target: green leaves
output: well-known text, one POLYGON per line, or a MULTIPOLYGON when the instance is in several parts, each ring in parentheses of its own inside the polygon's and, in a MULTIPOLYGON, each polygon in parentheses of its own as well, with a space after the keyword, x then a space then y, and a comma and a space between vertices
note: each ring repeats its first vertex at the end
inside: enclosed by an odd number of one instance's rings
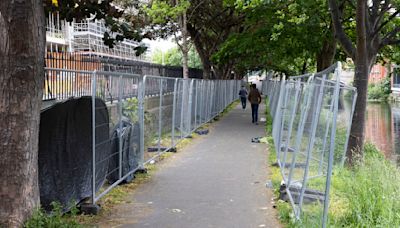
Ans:
POLYGON ((169 1, 157 0, 154 1, 153 1, 150 7, 146 6, 144 7, 145 11, 150 17, 153 23, 160 24, 166 23, 170 21, 176 21, 180 15, 185 12, 189 8, 190 4, 190 2, 186 0, 179 1, 178 3, 174 4, 169 4, 171 3, 169 1))
MULTIPOLYGON (((152 61, 159 64, 164 64, 170 66, 182 66, 182 54, 179 49, 175 47, 163 53, 161 50, 156 50, 153 55, 152 57, 152 61)), ((192 68, 196 68, 200 69, 202 68, 202 64, 199 56, 195 48, 191 48, 189 51, 188 62, 188 66, 192 68)))
POLYGON ((323 47, 323 43, 331 32, 330 27, 330 15, 326 6, 325 0, 308 0, 288 1, 273 0, 269 1, 236 1, 236 9, 245 13, 244 24, 244 30, 230 36, 228 40, 223 44, 218 53, 214 55, 213 59, 218 62, 222 63, 237 59, 238 65, 237 67, 245 70, 260 69, 269 69, 286 73, 295 74, 301 73, 304 69, 313 70, 315 65, 317 55, 323 47))

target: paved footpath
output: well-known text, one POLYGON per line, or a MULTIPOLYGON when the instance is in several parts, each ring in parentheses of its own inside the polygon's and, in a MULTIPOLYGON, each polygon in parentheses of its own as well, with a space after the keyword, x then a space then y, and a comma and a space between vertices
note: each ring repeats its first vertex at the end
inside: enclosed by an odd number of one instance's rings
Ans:
MULTIPOLYGON (((131 203, 115 209, 112 223, 103 226, 150 228, 244 228, 271 227, 281 227, 277 221, 275 209, 272 208, 272 191, 264 186, 268 178, 266 145, 251 143, 251 138, 260 136, 264 136, 265 122, 255 125, 251 123, 251 111, 249 106, 245 111, 239 105, 211 126, 209 134, 195 139, 192 144, 165 161, 149 182, 140 186, 130 198, 131 203)), ((264 106, 260 106, 260 117, 264 117, 264 106)))

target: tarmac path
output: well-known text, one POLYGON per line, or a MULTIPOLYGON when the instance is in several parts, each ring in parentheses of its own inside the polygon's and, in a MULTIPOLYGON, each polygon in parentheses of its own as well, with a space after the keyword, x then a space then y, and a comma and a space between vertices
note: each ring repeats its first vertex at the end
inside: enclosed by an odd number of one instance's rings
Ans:
MULTIPOLYGON (((149 182, 142 185, 129 197, 130 204, 117 207, 113 216, 114 227, 163 228, 246 228, 269 227, 281 227, 277 219, 275 210, 272 206, 272 191, 265 186, 268 177, 266 144, 251 143, 251 138, 265 135, 265 122, 255 125, 251 123, 251 110, 249 103, 247 109, 243 110, 240 104, 216 122, 211 125, 209 134, 195 139, 193 143, 164 161, 149 182)), ((264 104, 259 109, 259 117, 264 118, 264 104)))

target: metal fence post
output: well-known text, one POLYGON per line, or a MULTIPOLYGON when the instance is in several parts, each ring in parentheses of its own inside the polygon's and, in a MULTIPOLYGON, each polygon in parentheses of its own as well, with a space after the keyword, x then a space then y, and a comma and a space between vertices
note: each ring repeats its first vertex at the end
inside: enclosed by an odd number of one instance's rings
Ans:
POLYGON ((190 82, 189 92, 189 96, 188 107, 189 105, 188 115, 189 119, 188 120, 188 135, 186 136, 189 136, 190 135, 192 131, 191 127, 192 117, 192 104, 193 100, 192 102, 193 96, 193 87, 194 81, 192 78, 190 82))
POLYGON ((194 115, 194 129, 196 129, 198 127, 197 122, 197 114, 198 98, 198 82, 196 79, 195 83, 196 81, 195 90, 195 95, 194 102, 195 100, 194 115))
MULTIPOLYGON (((279 112, 279 116, 280 117, 276 119, 280 122, 277 122, 277 126, 279 123, 279 128, 277 134, 277 139, 276 139, 278 142, 276 147, 277 155, 277 159, 279 164, 280 164, 281 156, 281 149, 282 137, 283 137, 282 133, 284 129, 286 109, 289 92, 288 94, 288 88, 285 87, 288 85, 284 84, 284 86, 281 86, 281 90, 280 92, 277 110, 277 113, 279 112), (282 100, 283 98, 283 102, 282 100)), ((277 115, 278 117, 278 114, 275 115, 277 115)))
MULTIPOLYGON (((278 141, 280 140, 276 137, 279 137, 279 130, 277 133, 278 127, 279 127, 282 120, 281 105, 282 107, 281 100, 283 99, 285 92, 285 79, 283 76, 283 78, 280 85, 279 94, 277 98, 277 100, 274 112, 275 113, 273 118, 273 131, 272 133, 274 140, 278 141)), ((278 160, 280 160, 280 148, 278 148, 278 145, 276 145, 277 157, 278 160)))
POLYGON ((200 124, 203 124, 204 115, 206 110, 205 111, 205 107, 203 103, 204 103, 205 94, 204 89, 205 85, 205 81, 203 80, 202 79, 200 86, 200 90, 201 94, 200 99, 200 124))
POLYGON ((161 146, 162 128, 162 113, 163 95, 163 79, 161 78, 159 82, 160 87, 159 90, 159 115, 158 138, 158 153, 160 153, 161 146))
POLYGON ((145 95, 146 87, 145 89, 146 80, 146 76, 142 76, 144 77, 139 78, 138 99, 139 122, 140 134, 140 141, 139 150, 140 148, 139 157, 140 157, 138 162, 140 167, 140 169, 144 170, 144 146, 145 130, 144 132, 145 124, 144 105, 145 99, 145 95))
POLYGON ((175 126, 176 110, 176 106, 177 92, 177 88, 178 80, 177 77, 174 81, 174 85, 173 100, 173 107, 172 120, 172 124, 171 141, 171 147, 173 148, 175 145, 175 126))
POLYGON ((186 93, 184 91, 186 87, 185 85, 186 81, 186 79, 183 79, 182 82, 182 87, 181 104, 181 108, 180 123, 181 139, 183 138, 185 133, 184 124, 184 102, 185 104, 184 99, 184 95, 186 95, 186 93))
POLYGON ((119 114, 119 130, 117 131, 118 133, 119 149, 118 147, 119 153, 119 173, 118 171, 119 179, 123 178, 122 177, 122 140, 123 142, 122 136, 123 138, 122 131, 122 90, 122 85, 121 87, 122 81, 122 76, 119 76, 118 79, 118 96, 119 114))
POLYGON ((96 71, 94 71, 92 75, 92 204, 95 204, 96 200, 96 113, 95 115, 96 109, 96 92, 97 84, 96 71))
MULTIPOLYGON (((329 206, 329 199, 331 180, 333 164, 334 154, 335 141, 336 133, 336 121, 333 121, 331 137, 330 142, 330 147, 328 165, 326 187, 325 186, 326 191, 324 199, 323 224, 323 228, 325 228, 327 223, 329 206)), ((336 82, 334 96, 335 100, 334 104, 334 108, 333 119, 336 120, 337 118, 338 110, 339 96, 340 84, 341 64, 342 63, 338 62, 335 74, 336 76, 336 82)))
MULTIPOLYGON (((353 117, 358 94, 355 92, 353 99, 353 101, 350 115, 349 122, 346 132, 346 139, 344 147, 344 152, 341 163, 341 166, 343 166, 345 162, 346 154, 350 133, 352 122, 353 117)), ((357 91, 356 88, 355 91, 357 91)))

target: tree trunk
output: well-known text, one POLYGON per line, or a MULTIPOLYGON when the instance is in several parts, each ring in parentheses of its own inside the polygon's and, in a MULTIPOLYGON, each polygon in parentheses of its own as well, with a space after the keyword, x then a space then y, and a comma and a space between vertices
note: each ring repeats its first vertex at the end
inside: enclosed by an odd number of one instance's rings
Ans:
POLYGON ((306 60, 304 60, 301 74, 305 74, 307 70, 307 58, 304 59, 306 60))
POLYGON ((190 114, 188 115, 184 115, 183 123, 185 128, 180 130, 183 131, 185 135, 189 135, 191 131, 190 129, 191 127, 191 114, 189 113, 190 101, 189 97, 190 95, 190 87, 188 62, 188 58, 189 48, 188 41, 187 20, 187 16, 186 11, 181 15, 180 20, 180 24, 182 36, 182 43, 181 48, 183 60, 182 67, 183 65, 183 88, 182 101, 184 105, 183 106, 183 113, 187 114, 188 113, 190 114))
POLYGON ((202 62, 203 66, 203 79, 210 79, 211 70, 211 66, 209 62, 210 61, 202 61, 203 63, 202 62), (206 62, 206 66, 205 64, 206 62))
POLYGON ((199 54, 199 56, 203 66, 203 79, 211 79, 211 63, 209 59, 209 57, 206 52, 207 51, 202 48, 202 43, 200 39, 200 36, 197 30, 190 24, 187 25, 187 30, 191 37, 198 54, 199 54))
POLYGON ((39 205, 38 168, 38 135, 44 73, 43 69, 44 63, 44 47, 45 41, 43 0, 26 0, 24 1, 0 1, 0 8, 0 127, 0 151, 1 155, 0 164, 0 227, 21 227, 23 223, 39 205))
POLYGON ((231 63, 225 63, 227 64, 219 65, 214 65, 213 68, 215 69, 216 75, 216 79, 225 80, 229 79, 231 75, 232 69, 233 68, 231 63))
MULTIPOLYGON (((203 67, 203 79, 211 79, 211 64, 208 58, 203 54, 200 54, 198 51, 203 67)), ((197 50, 197 47, 196 48, 197 50)))
POLYGON ((367 98, 368 80, 369 68, 371 60, 368 57, 366 28, 365 23, 367 5, 365 0, 357 0, 356 22, 357 45, 356 52, 354 85, 357 89, 358 93, 355 109, 352 121, 352 124, 347 152, 348 164, 351 166, 363 156, 364 135, 365 121, 365 117, 367 98))
POLYGON ((181 27, 182 33, 182 47, 183 65, 183 77, 184 79, 188 79, 189 77, 188 58, 189 49, 188 46, 188 41, 187 22, 187 16, 185 11, 182 15, 181 27))
POLYGON ((337 41, 336 40, 333 35, 333 31, 332 34, 329 38, 328 38, 324 40, 322 48, 318 54, 317 52, 317 58, 316 56, 317 62, 317 72, 319 72, 327 68, 332 65, 336 52, 337 41))

